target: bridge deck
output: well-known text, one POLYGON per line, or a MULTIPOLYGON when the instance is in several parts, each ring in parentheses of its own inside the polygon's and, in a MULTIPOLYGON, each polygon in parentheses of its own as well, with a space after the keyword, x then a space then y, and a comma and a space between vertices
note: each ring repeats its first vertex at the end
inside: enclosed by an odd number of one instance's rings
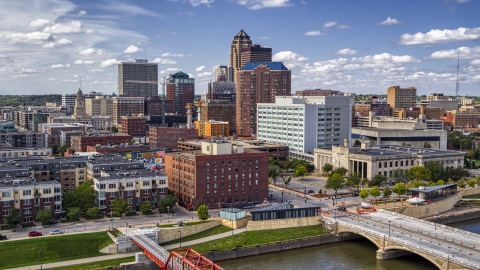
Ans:
POLYGON ((436 230, 434 223, 393 213, 386 211, 382 211, 363 215, 350 214, 347 216, 339 216, 325 219, 333 223, 338 221, 338 225, 362 232, 381 239, 385 238, 389 241, 404 247, 408 250, 415 250, 427 253, 436 257, 440 257, 473 269, 480 269, 480 235, 468 232, 443 225, 436 225, 436 230), (391 221, 389 238, 389 220, 391 221))

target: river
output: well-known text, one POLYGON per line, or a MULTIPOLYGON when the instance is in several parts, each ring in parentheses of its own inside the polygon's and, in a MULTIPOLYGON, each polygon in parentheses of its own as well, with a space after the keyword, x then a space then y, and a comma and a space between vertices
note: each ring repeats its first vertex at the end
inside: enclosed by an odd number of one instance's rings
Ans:
MULTIPOLYGON (((376 260, 376 246, 366 239, 353 240, 305 248, 254 256, 231 260, 216 262, 222 267, 227 270, 231 269, 258 270, 299 269, 320 269, 324 270, 333 269, 378 270, 431 270, 439 269, 425 259, 417 255, 411 255, 388 260, 376 260)), ((480 219, 473 220, 451 224, 450 226, 480 234, 480 219)))

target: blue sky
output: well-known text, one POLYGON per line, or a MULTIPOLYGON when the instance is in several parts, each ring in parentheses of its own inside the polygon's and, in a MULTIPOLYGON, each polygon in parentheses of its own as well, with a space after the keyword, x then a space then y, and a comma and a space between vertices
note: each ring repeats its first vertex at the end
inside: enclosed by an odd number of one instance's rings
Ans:
POLYGON ((109 94, 117 91, 117 62, 145 58, 152 62, 159 62, 159 77, 181 70, 196 78, 196 93, 206 92, 208 80, 214 80, 213 71, 216 65, 228 65, 229 47, 234 35, 243 28, 255 43, 273 48, 274 61, 281 61, 292 70, 292 91, 306 89, 330 89, 361 94, 385 92, 390 85, 415 86, 421 95, 433 92, 455 95, 457 51, 460 51, 460 95, 480 95, 480 20, 478 16, 480 0, 409 0, 397 1, 373 0, 369 1, 269 0, 201 0, 111 1, 21 0, 23 1, 0 1, 0 94, 21 94, 76 93, 82 77, 84 92, 95 91, 109 94))

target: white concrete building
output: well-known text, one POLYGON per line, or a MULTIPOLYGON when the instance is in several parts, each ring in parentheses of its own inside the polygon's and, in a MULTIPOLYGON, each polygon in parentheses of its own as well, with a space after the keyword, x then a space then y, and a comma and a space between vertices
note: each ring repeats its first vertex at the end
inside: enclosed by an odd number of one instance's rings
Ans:
POLYGON ((291 152, 306 153, 308 152, 313 153, 314 148, 328 148, 334 146, 343 145, 344 139, 351 141, 352 106, 353 102, 352 98, 348 96, 306 96, 304 97, 292 96, 283 97, 277 96, 275 103, 261 103, 257 104, 257 139, 272 143, 280 144, 289 146, 291 152))

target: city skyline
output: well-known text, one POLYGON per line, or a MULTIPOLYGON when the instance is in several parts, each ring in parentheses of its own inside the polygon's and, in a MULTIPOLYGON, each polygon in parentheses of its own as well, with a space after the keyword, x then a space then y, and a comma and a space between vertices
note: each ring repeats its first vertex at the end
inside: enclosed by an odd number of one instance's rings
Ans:
POLYGON ((372 1, 367 3, 344 1, 250 0, 167 0, 155 2, 145 1, 80 1, 47 0, 24 2, 0 2, 0 94, 50 94, 75 93, 83 80, 83 92, 95 91, 110 94, 118 91, 117 64, 121 61, 132 61, 136 58, 143 58, 158 64, 159 78, 182 71, 195 78, 195 93, 199 94, 207 92, 207 83, 214 80, 216 66, 229 64, 230 45, 234 36, 242 29, 251 37, 252 43, 272 48, 272 61, 279 61, 292 70, 292 91, 319 88, 362 94, 373 93, 386 93, 389 86, 416 87, 419 95, 437 92, 455 96, 457 51, 460 51, 460 95, 477 95, 480 83, 480 27, 475 13, 480 7, 479 1, 460 0, 400 1, 372 1))

